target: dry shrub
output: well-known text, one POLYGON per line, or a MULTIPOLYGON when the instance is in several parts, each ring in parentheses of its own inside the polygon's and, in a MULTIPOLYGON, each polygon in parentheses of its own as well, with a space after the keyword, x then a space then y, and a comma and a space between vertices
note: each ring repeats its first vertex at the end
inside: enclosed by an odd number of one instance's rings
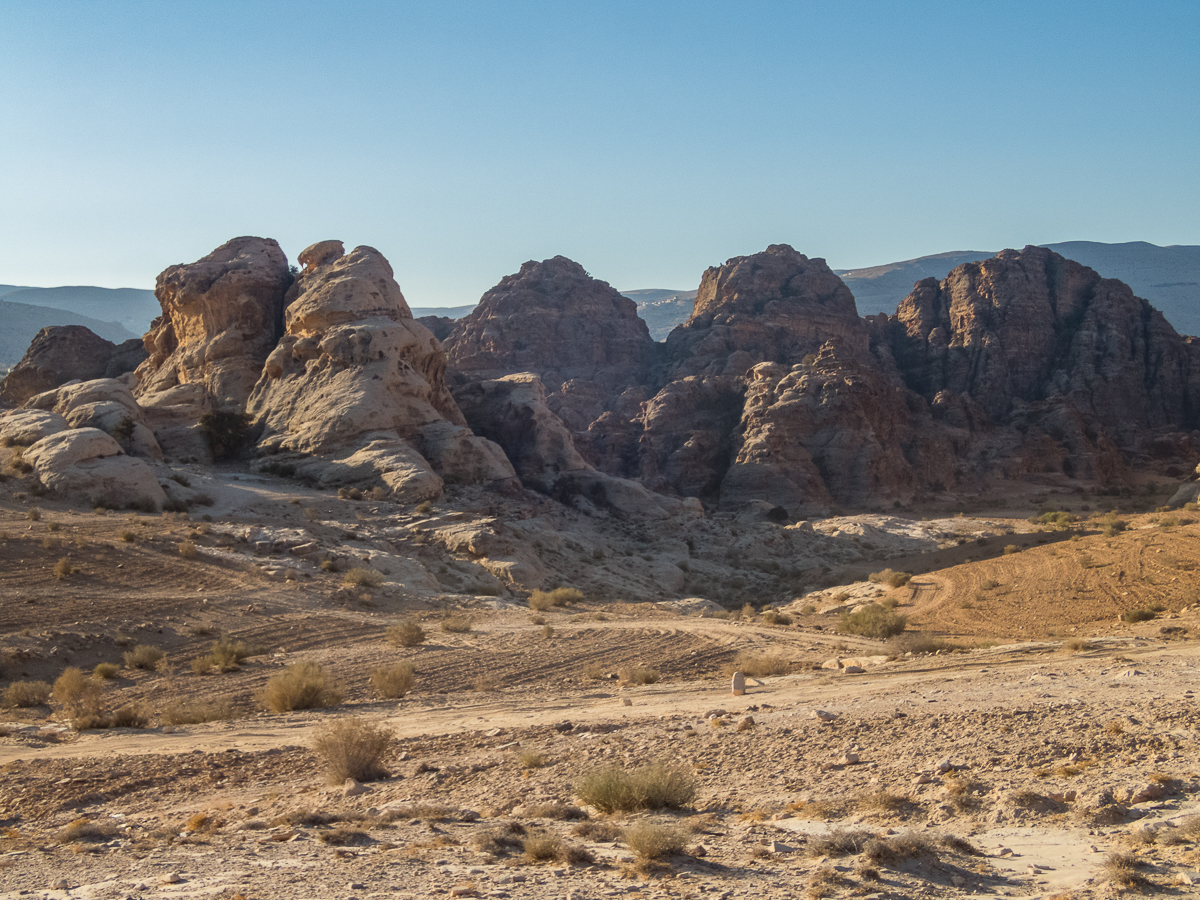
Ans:
POLYGON ((384 582, 384 576, 382 572, 368 567, 355 567, 348 570, 343 577, 343 582, 347 585, 365 587, 378 587, 384 582))
POLYGON ((554 607, 564 607, 574 603, 583 602, 585 598, 581 591, 573 588, 561 587, 547 592, 536 590, 532 592, 529 601, 529 608, 540 611, 544 611, 554 607))
POLYGON ((510 821, 502 825, 477 831, 472 835, 471 842, 479 851, 495 857, 499 857, 523 848, 523 837, 526 833, 525 827, 519 823, 510 821))
POLYGON ((556 862, 573 865, 591 864, 595 861, 594 856, 586 849, 562 840, 556 835, 546 832, 535 832, 526 837, 522 843, 526 861, 531 863, 556 862))
POLYGON ((58 560, 54 567, 54 573, 57 580, 63 580, 78 571, 78 568, 72 564, 69 558, 63 557, 58 560))
POLYGON ((181 557, 185 559, 194 559, 198 554, 196 544, 190 540, 183 540, 178 545, 178 552, 181 557))
POLYGON ((888 641, 887 648, 890 653, 898 656, 909 651, 915 654, 923 654, 941 652, 952 652, 966 649, 965 645, 950 641, 921 632, 916 633, 899 635, 888 641))
POLYGON ((913 802, 910 796, 890 793, 884 790, 859 795, 853 803, 857 811, 874 813, 882 815, 893 815, 901 812, 913 802))
POLYGON ((233 706, 228 700, 212 700, 210 701, 177 701, 169 705, 162 710, 160 718, 163 724, 176 725, 198 724, 229 719, 233 717, 233 706))
POLYGON ((1149 883, 1147 878, 1137 870, 1146 864, 1140 859, 1131 853, 1115 852, 1107 856, 1101 868, 1108 880, 1119 887, 1128 888, 1140 887, 1149 883))
POLYGON ((774 609, 768 609, 763 611, 762 616, 762 620, 764 624, 772 626, 788 626, 794 623, 792 618, 786 614, 774 609))
POLYGON ((1074 638, 1064 642, 1063 646, 1064 650, 1070 652, 1080 652, 1089 651, 1095 649, 1095 645, 1083 638, 1074 638))
POLYGON ((731 671, 739 671, 746 675, 757 678, 787 674, 791 668, 791 660, 779 653, 752 653, 742 650, 734 659, 731 671))
POLYGON ((517 759, 520 766, 531 769, 541 768, 546 765, 546 760, 544 754, 539 751, 530 749, 523 749, 517 753, 517 759))
POLYGON ((838 629, 840 633, 854 634, 879 639, 885 639, 904 632, 907 622, 906 618, 878 604, 871 603, 853 612, 843 614, 839 621, 838 629))
POLYGON ((620 667, 617 674, 621 683, 628 685, 640 685, 653 684, 659 682, 661 678, 660 673, 653 669, 641 666, 620 667))
POLYGON ((839 857, 858 854, 862 852, 870 841, 877 839, 873 832, 863 830, 853 831, 846 831, 839 829, 834 829, 823 835, 817 835, 809 839, 804 852, 811 857, 839 857))
POLYGON ((113 663, 100 663, 93 669, 93 675, 97 678, 104 680, 111 680, 117 677, 120 671, 120 666, 113 663))
POLYGON ((20 681, 10 684, 5 690, 3 696, 3 706, 9 708, 26 708, 48 704, 52 688, 46 681, 20 681))
POLYGON ((107 841, 118 833, 116 826, 110 823, 95 822, 85 818, 78 818, 63 828, 55 835, 55 840, 61 843, 71 843, 81 841, 107 841))
POLYGON ((68 667, 61 674, 54 684, 52 691, 53 698, 72 719, 95 715, 100 711, 100 697, 102 689, 100 683, 84 674, 82 670, 76 667, 68 667))
POLYGON ((935 844, 926 837, 909 832, 887 837, 880 837, 869 841, 863 849, 863 853, 867 861, 880 865, 896 865, 911 859, 933 857, 937 855, 935 844))
POLYGON ((355 719, 343 719, 321 726, 314 734, 313 751, 326 765, 328 783, 339 784, 350 778, 360 781, 376 780, 388 775, 381 762, 393 744, 394 736, 391 731, 378 724, 355 719))
POLYGON ((194 659, 191 667, 194 674, 207 674, 212 672, 223 673, 238 671, 241 663, 253 653, 242 641, 234 641, 228 638, 222 638, 213 643, 208 654, 194 659))
POLYGON ((1200 815, 1192 815, 1181 820, 1174 825, 1162 829, 1158 836, 1159 841, 1166 845, 1175 845, 1200 841, 1200 815))
POLYGON ((833 868, 826 866, 815 871, 810 879, 806 896, 812 900, 834 896, 841 890, 851 884, 850 880, 833 868))
POLYGON ((575 785, 575 793, 584 802, 606 813, 658 809, 678 809, 688 807, 696 797, 697 785, 692 775, 682 767, 665 762, 655 762, 643 767, 630 770, 616 765, 599 768, 583 775, 575 785))
POLYGON ((150 718, 139 704, 127 704, 118 708, 108 716, 106 722, 96 727, 105 727, 146 728, 150 718))
POLYGON ((340 704, 344 694, 324 669, 316 662, 306 661, 290 665, 281 673, 270 678, 261 696, 261 701, 269 710, 279 713, 306 709, 323 708, 340 704))
POLYGON ((408 647, 416 646, 424 642, 426 638, 426 633, 417 622, 410 620, 405 621, 391 626, 385 631, 385 639, 390 643, 397 646, 408 647))
POLYGON ((1125 612, 1121 617, 1124 622, 1132 624, 1155 619, 1158 613, 1153 609, 1144 607, 1125 612))
POLYGON ((162 649, 151 645, 139 644, 132 650, 125 653, 123 658, 125 666, 132 669, 152 670, 161 662, 165 655, 162 649))
POLYGON ((318 833, 317 840, 322 843, 332 846, 363 845, 371 841, 370 835, 362 830, 353 828, 336 828, 318 833))
POLYGON ((868 578, 869 582, 876 583, 886 584, 893 588, 898 588, 907 584, 912 577, 911 573, 903 572, 897 572, 889 568, 879 572, 871 573, 868 578))
POLYGON ((415 669, 412 662, 403 661, 388 666, 373 668, 370 673, 370 682, 376 693, 383 699, 399 699, 404 697, 413 687, 415 683, 415 669))
POLYGON ((684 828, 674 823, 656 823, 648 821, 641 821, 625 829, 622 836, 629 849, 642 861, 654 861, 682 853, 690 837, 690 833, 684 828))
POLYGON ((1004 546, 1003 551, 1002 551, 1004 555, 1012 555, 1018 553, 1021 548, 1017 545, 1013 544, 1009 544, 1004 546))
POLYGON ((440 627, 443 632, 450 633, 468 633, 472 631, 473 627, 473 622, 469 617, 463 616, 450 615, 441 620, 440 627))

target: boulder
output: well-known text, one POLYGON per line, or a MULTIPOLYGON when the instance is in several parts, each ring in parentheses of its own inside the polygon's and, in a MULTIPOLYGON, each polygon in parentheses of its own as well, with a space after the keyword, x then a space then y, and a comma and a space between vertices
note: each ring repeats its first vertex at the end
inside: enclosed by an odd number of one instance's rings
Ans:
POLYGON ((144 461, 125 455, 116 441, 100 429, 85 427, 63 431, 43 438, 25 450, 24 459, 32 465, 35 476, 50 490, 65 495, 85 498, 90 502, 113 508, 137 508, 157 511, 167 499, 151 467, 144 461))
POLYGON ((45 437, 68 429, 68 424, 62 416, 52 411, 37 409, 20 409, 8 413, 0 418, 0 446, 30 446, 45 437))
POLYGON ((268 357, 247 408, 261 430, 257 451, 277 464, 287 464, 322 484, 347 483, 384 486, 400 499, 437 497, 443 481, 466 483, 510 483, 516 474, 498 446, 471 433, 444 381, 446 356, 436 338, 412 316, 386 259, 375 249, 361 246, 344 255, 339 242, 326 241, 309 248, 299 257, 305 265, 288 294, 284 336, 268 357))
POLYGON ((146 425, 143 412, 135 400, 126 382, 118 379, 97 379, 89 381, 65 385, 30 398, 26 406, 41 410, 50 410, 63 417, 70 428, 97 428, 111 436, 120 444, 122 451, 135 456, 157 460, 162 460, 162 452, 153 434, 146 425))
POLYGON ((112 378, 134 370, 148 356, 140 340, 132 339, 118 345, 96 335, 84 326, 71 325, 67 326, 51 326, 41 329, 34 338, 24 356, 0 384, 0 399, 13 404, 22 404, 32 396, 52 389, 70 381, 112 378))
POLYGON ((167 454, 182 458, 209 459, 209 448, 197 425, 203 415, 216 409, 243 412, 267 356, 281 334, 284 297, 292 280, 286 257, 275 240, 239 236, 194 263, 169 267, 158 276, 155 292, 163 311, 143 340, 149 357, 138 367, 136 396, 167 454))

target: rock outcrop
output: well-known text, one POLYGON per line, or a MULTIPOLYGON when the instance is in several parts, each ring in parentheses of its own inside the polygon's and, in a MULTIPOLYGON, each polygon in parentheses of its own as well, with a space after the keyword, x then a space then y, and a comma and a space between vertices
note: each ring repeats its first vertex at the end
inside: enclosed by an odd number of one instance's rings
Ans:
POLYGON ((148 356, 141 341, 134 339, 118 345, 96 335, 84 325, 48 326, 37 333, 21 361, 13 368, 0 384, 0 400, 17 405, 24 403, 31 396, 50 390, 70 381, 115 377, 134 370, 148 356))
POLYGON ((361 246, 344 255, 340 242, 326 241, 308 248, 299 258, 305 266, 288 293, 284 335, 268 356, 247 408, 262 432, 257 447, 267 466, 287 466, 321 485, 356 484, 386 487, 397 499, 423 499, 440 495, 442 483, 510 482, 516 475, 500 448, 470 431, 444 381, 446 356, 436 338, 413 317, 385 258, 375 249, 361 246))
POLYGON ((136 508, 152 511, 161 509, 166 497, 150 465, 143 461, 125 455, 115 439, 97 428, 84 427, 55 433, 39 440, 24 451, 24 461, 33 466, 33 472, 45 487, 59 494, 82 498, 93 504, 117 509, 136 508))
POLYGON ((992 424, 1019 424, 1037 429, 1059 447, 1064 459, 1085 460, 1090 468, 1118 465, 1113 454, 1142 453, 1158 432, 1194 429, 1200 410, 1200 345, 1178 335, 1158 312, 1121 282, 1100 278, 1094 271, 1038 246, 1004 251, 992 258, 958 267, 939 283, 930 278, 918 283, 888 323, 891 350, 910 387, 932 402, 938 395, 969 397, 992 424))
POLYGON ((215 410, 243 412, 266 358, 281 335, 284 297, 292 280, 286 257, 275 240, 242 236, 228 242, 193 264, 172 266, 158 276, 155 292, 164 312, 143 338, 148 357, 138 368, 136 396, 166 453, 182 459, 208 459, 210 449, 197 427, 202 415, 215 410))
POLYGON ((154 435, 147 426, 141 409, 134 399, 126 380, 110 379, 97 379, 90 381, 65 385, 30 398, 25 405, 31 409, 49 411, 62 417, 68 427, 73 429, 92 428, 101 430, 117 441, 123 453, 160 461, 163 455, 154 435))

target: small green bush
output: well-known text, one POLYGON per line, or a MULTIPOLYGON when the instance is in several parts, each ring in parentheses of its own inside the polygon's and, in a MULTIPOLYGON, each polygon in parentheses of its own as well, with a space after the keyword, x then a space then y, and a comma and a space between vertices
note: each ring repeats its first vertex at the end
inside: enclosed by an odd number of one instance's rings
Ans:
POLYGON ((306 709, 323 708, 340 704, 344 694, 324 669, 316 662, 306 661, 290 665, 283 672, 269 679, 260 699, 269 710, 279 713, 306 709))
POLYGON ((238 458, 249 444, 250 432, 250 421, 248 415, 232 410, 214 410, 201 417, 199 424, 199 430, 206 440, 214 461, 223 461, 238 458))
POLYGON ((1069 527, 1074 523, 1075 518, 1071 513, 1064 511, 1047 511, 1030 519, 1030 523, 1046 526, 1057 530, 1061 530, 1069 527))
POLYGON ((870 604, 853 612, 843 614, 840 619, 838 629, 840 633, 853 634, 879 639, 885 639, 903 632, 907 624, 907 618, 878 604, 870 604))
POLYGON ((656 762, 636 769, 629 769, 616 765, 599 768, 583 775, 575 785, 575 793, 584 802, 605 813, 660 809, 679 809, 688 807, 695 799, 697 792, 696 780, 685 768, 667 762, 656 762))
POLYGON ((385 632, 385 639, 390 643, 397 646, 406 647, 416 646, 424 642, 427 636, 425 632, 417 622, 408 620, 389 627, 385 632))

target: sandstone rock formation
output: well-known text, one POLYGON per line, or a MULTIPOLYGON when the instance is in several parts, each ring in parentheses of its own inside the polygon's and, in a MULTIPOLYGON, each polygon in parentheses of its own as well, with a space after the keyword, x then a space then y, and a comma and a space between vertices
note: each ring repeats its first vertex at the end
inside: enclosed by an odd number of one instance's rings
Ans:
POLYGON ((39 409, 18 409, 5 414, 0 419, 0 445, 28 447, 42 438, 69 429, 65 419, 57 413, 39 409))
POLYGON ((170 266, 158 277, 155 292, 164 312, 143 339, 149 358, 138 367, 136 396, 166 453, 181 458, 207 459, 210 452, 196 425, 204 414, 216 409, 243 412, 266 358, 281 334, 284 296, 292 280, 285 255, 274 240, 243 236, 228 242, 193 264, 170 266))
POLYGON ((119 509, 132 507, 155 511, 161 508, 166 498, 150 465, 143 461, 125 455, 115 440, 100 429, 86 427, 59 432, 43 438, 24 451, 24 460, 33 466, 34 473, 44 486, 59 494, 80 497, 91 503, 119 509))
POLYGON ((375 249, 361 246, 344 255, 340 242, 326 241, 306 249, 299 259, 305 265, 288 294, 284 335, 269 355, 247 408, 263 431, 257 447, 273 466, 285 465, 321 485, 358 484, 384 486, 398 499, 425 499, 440 494, 443 483, 512 482, 516 475, 502 451, 493 443, 472 434, 444 382, 446 355, 431 333, 413 318, 386 259, 375 249))
POLYGON ((141 341, 131 340, 118 345, 98 336, 84 326, 51 326, 41 329, 34 338, 24 356, 0 384, 0 399, 13 404, 22 404, 30 397, 74 380, 85 381, 100 378, 112 378, 134 370, 147 356, 141 341))
POLYGON ((125 381, 116 379, 97 379, 90 381, 65 385, 30 398, 25 405, 32 409, 51 411, 61 416, 69 428, 94 428, 102 430, 119 443, 123 452, 136 456, 157 460, 162 459, 162 452, 153 434, 146 425, 142 412, 125 381))

